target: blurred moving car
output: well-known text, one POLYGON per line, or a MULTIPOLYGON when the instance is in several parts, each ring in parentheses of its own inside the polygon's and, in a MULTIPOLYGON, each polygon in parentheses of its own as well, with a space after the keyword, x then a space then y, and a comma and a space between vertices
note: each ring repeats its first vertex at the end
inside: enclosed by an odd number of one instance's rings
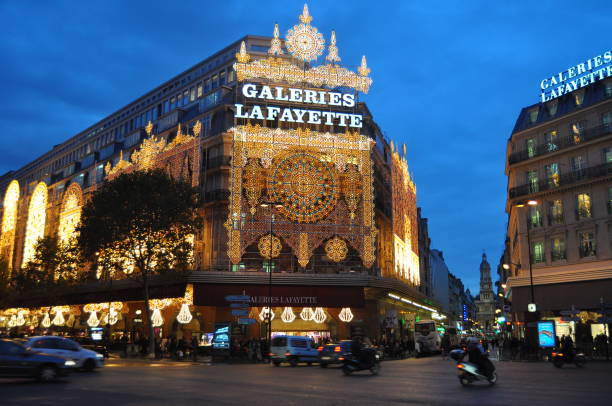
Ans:
POLYGON ((6 339, 0 339, 0 376, 5 377, 31 377, 36 378, 42 381, 51 381, 60 376, 67 376, 76 366, 76 362, 72 360, 57 356, 37 352, 29 349, 22 344, 6 339))
POLYGON ((319 352, 319 360, 321 368, 325 368, 329 365, 338 364, 343 364, 345 354, 350 353, 351 351, 351 340, 344 340, 339 343, 335 344, 327 344, 322 346, 318 348, 319 352))
POLYGON ((43 352, 47 354, 61 356, 73 360, 76 364, 76 368, 82 369, 86 371, 91 371, 97 368, 103 367, 104 363, 103 355, 91 350, 83 348, 74 341, 63 337, 55 336, 39 336, 35 337, 30 337, 26 345, 33 350, 43 352))
POLYGON ((274 366, 279 366, 283 362, 288 362, 293 368, 300 362, 306 362, 309 366, 313 362, 319 362, 318 352, 311 337, 293 336, 283 336, 277 336, 272 339, 270 356, 274 366))
POLYGON ((109 351, 104 341, 100 340, 94 340, 89 337, 67 337, 78 343, 82 348, 94 351, 100 354, 105 358, 109 358, 109 351))

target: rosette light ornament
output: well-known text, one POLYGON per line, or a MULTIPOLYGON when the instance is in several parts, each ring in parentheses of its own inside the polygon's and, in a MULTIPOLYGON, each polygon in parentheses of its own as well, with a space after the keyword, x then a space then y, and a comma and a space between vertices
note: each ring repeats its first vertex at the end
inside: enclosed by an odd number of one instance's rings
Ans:
POLYGON ((324 311, 322 307, 317 307, 313 315, 312 320, 319 324, 323 323, 326 320, 327 316, 324 311))
POLYGON ((309 307, 304 307, 301 312, 300 314, 300 318, 305 321, 309 321, 313 319, 314 313, 313 309, 309 307))
POLYGON ((291 307, 285 307, 281 315, 281 320, 286 323, 290 323, 294 321, 296 317, 291 307))
POLYGON ((342 308, 339 314, 339 316, 340 320, 346 323, 349 323, 354 317, 352 313, 350 308, 342 308))

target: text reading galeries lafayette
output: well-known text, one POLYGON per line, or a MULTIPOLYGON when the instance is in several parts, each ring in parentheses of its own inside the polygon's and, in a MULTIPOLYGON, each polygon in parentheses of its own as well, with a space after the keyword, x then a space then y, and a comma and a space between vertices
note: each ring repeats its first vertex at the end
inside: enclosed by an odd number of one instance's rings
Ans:
MULTIPOLYGON (((321 124, 329 126, 339 125, 345 127, 361 128, 363 117, 359 114, 355 114, 287 107, 253 105, 249 108, 241 104, 235 104, 236 111, 235 117, 240 118, 273 121, 277 120, 287 122, 314 124, 321 124)), ((242 93, 246 98, 252 98, 266 100, 282 101, 318 105, 346 107, 355 107, 355 94, 292 88, 262 86, 259 90, 255 84, 243 84, 242 93)))

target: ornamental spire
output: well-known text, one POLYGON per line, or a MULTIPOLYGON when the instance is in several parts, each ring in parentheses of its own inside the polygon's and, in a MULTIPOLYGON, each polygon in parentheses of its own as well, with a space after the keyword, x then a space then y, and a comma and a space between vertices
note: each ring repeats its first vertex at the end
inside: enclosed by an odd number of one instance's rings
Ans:
POLYGON ((299 17, 299 19, 302 23, 306 24, 310 24, 310 23, 314 17, 310 16, 309 11, 307 4, 304 4, 303 12, 299 17))
POLYGON ((371 70, 367 67, 367 63, 365 55, 363 55, 362 58, 361 62, 361 66, 358 69, 359 74, 362 76, 368 76, 371 70))
POLYGON ((338 54, 338 49, 336 45, 336 37, 335 30, 332 30, 330 42, 328 55, 326 56, 326 60, 332 63, 337 63, 341 61, 341 60, 338 54))
POLYGON ((236 53, 235 56, 238 62, 241 63, 246 63, 249 61, 250 57, 246 51, 246 46, 245 41, 242 41, 241 44, 239 53, 236 53))
POLYGON ((283 54, 280 37, 278 24, 275 24, 273 35, 273 38, 271 42, 271 46, 269 50, 268 49, 268 54, 275 56, 278 56, 283 54))

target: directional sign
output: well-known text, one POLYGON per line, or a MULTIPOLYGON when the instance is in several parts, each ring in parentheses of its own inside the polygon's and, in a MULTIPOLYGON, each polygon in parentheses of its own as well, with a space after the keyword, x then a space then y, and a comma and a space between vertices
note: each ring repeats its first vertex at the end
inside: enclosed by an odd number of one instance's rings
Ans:
POLYGON ((233 316, 248 316, 249 312, 249 310, 245 309, 232 309, 231 312, 233 316))
POLYGON ((226 301, 233 302, 250 301, 251 297, 250 296, 242 295, 229 295, 225 297, 225 299, 226 301))
POLYGON ((576 322, 580 321, 580 318, 578 317, 569 317, 565 316, 560 319, 565 322, 569 322, 573 321, 576 322))
POLYGON ((559 313, 563 316, 570 316, 575 315, 581 312, 579 311, 581 310, 564 310, 559 313))
POLYGON ((248 325, 253 324, 257 322, 256 319, 252 318, 239 318, 238 321, 239 324, 248 325))
POLYGON ((249 308, 250 306, 248 302, 241 302, 237 303, 230 303, 230 308, 249 308))

